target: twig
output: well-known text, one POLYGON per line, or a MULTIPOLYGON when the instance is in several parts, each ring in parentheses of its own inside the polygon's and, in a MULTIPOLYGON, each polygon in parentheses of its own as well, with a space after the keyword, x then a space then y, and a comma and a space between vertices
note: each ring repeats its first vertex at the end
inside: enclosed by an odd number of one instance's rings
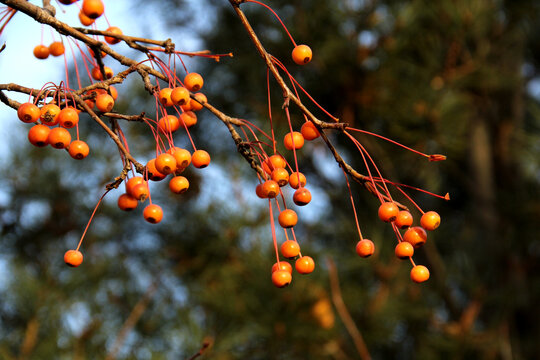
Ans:
POLYGON ((164 40, 156 40, 125 35, 123 34, 119 34, 104 30, 91 29, 85 28, 73 27, 78 31, 85 34, 94 35, 99 35, 117 38, 123 40, 123 41, 140 42, 146 43, 159 46, 165 48, 172 48, 174 51, 175 46, 171 39, 164 40))
POLYGON ((11 107, 17 110, 20 104, 14 100, 9 99, 3 92, 1 88, 0 90, 0 101, 6 105, 11 107))
POLYGON ((112 347, 110 352, 106 356, 105 360, 112 360, 116 359, 117 354, 120 348, 123 344, 127 335, 133 328, 136 324, 147 308, 154 294, 157 289, 157 283, 152 283, 148 288, 146 292, 143 296, 134 307, 128 317, 125 321, 112 347))
MULTIPOLYGON (((333 128, 343 132, 346 126, 344 125, 332 125, 319 119, 310 112, 301 101, 294 94, 286 84, 273 62, 270 54, 266 51, 249 22, 247 18, 239 6, 244 1, 238 0, 229 0, 252 41, 263 60, 282 90, 285 99, 284 106, 288 106, 289 101, 294 102, 306 116, 318 129, 327 128, 333 128)), ((344 161, 323 131, 320 131, 321 137, 342 169, 352 177, 356 181, 369 189, 366 185, 370 181, 369 177, 361 174, 344 161)))
POLYGON ((340 288, 338 275, 335 264, 331 257, 327 257, 326 259, 329 271, 332 300, 340 317, 344 324, 349 334, 352 338, 359 355, 362 360, 369 360, 371 357, 363 338, 362 335, 354 322, 343 300, 340 288))
MULTIPOLYGON (((49 25, 62 34, 70 36, 86 44, 93 49, 99 59, 101 52, 108 54, 123 65, 129 66, 129 69, 117 75, 112 79, 101 82, 79 90, 75 93, 81 94, 93 88, 101 88, 117 82, 122 82, 129 73, 136 71, 140 74, 147 91, 153 94, 156 87, 151 83, 149 75, 165 81, 169 80, 167 76, 156 70, 117 53, 104 43, 86 35, 87 34, 100 34, 115 35, 105 31, 85 29, 71 27, 55 18, 41 8, 23 0, 0 0, 0 2, 5 4, 28 15, 41 23, 49 25)), ((369 185, 370 179, 357 171, 345 162, 322 129, 331 129, 343 132, 347 125, 343 123, 331 123, 322 121, 312 114, 294 94, 286 84, 272 60, 271 55, 267 52, 258 38, 246 17, 239 7, 245 1, 239 0, 229 0, 259 53, 264 60, 271 73, 283 91, 286 105, 291 101, 296 104, 306 116, 320 131, 321 137, 326 144, 339 166, 357 182, 365 186, 368 190, 376 195, 376 191, 369 185)), ((240 120, 227 116, 206 102, 205 107, 214 113, 227 127, 237 147, 238 151, 258 173, 264 176, 264 172, 258 164, 257 157, 243 141, 232 125, 242 126, 240 120)), ((119 140, 97 116, 89 112, 93 119, 100 124, 111 137, 126 156, 128 160, 134 162, 138 172, 142 171, 142 165, 138 164, 124 148, 119 140)), ((163 41, 158 41, 122 35, 115 36, 133 44, 138 41, 153 44, 167 48, 174 47, 170 39, 163 41)), ((0 100, 13 108, 18 108, 19 102, 7 101, 7 97, 0 95, 0 100)), ((147 52, 148 48, 137 44, 137 48, 141 51, 147 52)))
POLYGON ((133 163, 138 173, 142 173, 144 170, 144 166, 137 161, 129 152, 124 146, 120 140, 120 138, 116 135, 86 103, 81 97, 75 94, 72 94, 73 98, 77 103, 80 106, 90 115, 92 119, 100 125, 107 133, 116 144, 119 149, 124 155, 127 161, 133 163))
POLYGON ((197 353, 196 353, 187 360, 193 360, 202 355, 203 355, 206 350, 211 346, 212 342, 210 339, 205 339, 201 347, 198 351, 197 353))
POLYGON ((219 110, 207 102, 202 102, 198 100, 205 107, 209 110, 219 119, 226 125, 237 147, 238 152, 250 163, 251 167, 255 170, 264 178, 266 176, 262 168, 258 165, 257 156, 252 152, 250 147, 245 143, 237 132, 232 125, 241 126, 245 124, 239 119, 230 117, 219 110))
POLYGON ((19 360, 23 360, 28 358, 34 349, 37 343, 37 341, 40 324, 36 316, 34 316, 29 320, 27 324, 23 341, 20 349, 19 360))
POLYGON ((117 113, 113 113, 107 112, 102 114, 104 115, 102 116, 106 116, 112 119, 116 119, 130 121, 144 122, 145 114, 145 112, 140 113, 142 114, 136 115, 129 115, 117 113))
POLYGON ((72 37, 86 44, 92 48, 99 49, 109 55, 123 65, 128 66, 134 66, 164 81, 168 81, 168 78, 164 74, 125 56, 121 55, 102 42, 86 35, 82 32, 60 21, 41 8, 23 0, 0 0, 0 2, 5 4, 10 7, 26 14, 42 24, 46 24, 52 27, 61 34, 72 37))

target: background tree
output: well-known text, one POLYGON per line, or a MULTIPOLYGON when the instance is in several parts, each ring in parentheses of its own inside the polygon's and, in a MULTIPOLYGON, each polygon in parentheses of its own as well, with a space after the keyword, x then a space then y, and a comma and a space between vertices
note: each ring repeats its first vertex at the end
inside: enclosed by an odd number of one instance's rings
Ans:
MULTIPOLYGON (((4 161, 0 217, 3 267, 0 354, 6 358, 106 358, 187 358, 197 352, 208 336, 215 341, 207 356, 218 359, 239 358, 358 358, 358 342, 339 310, 339 294, 330 286, 331 258, 336 262, 343 299, 373 358, 533 358, 537 351, 539 286, 537 225, 538 211, 538 100, 533 97, 538 60, 537 43, 538 5, 531 1, 474 1, 380 1, 376 2, 274 1, 270 3, 298 40, 309 43, 315 53, 311 65, 294 74, 321 104, 346 123, 373 131, 425 152, 445 152, 449 160, 436 166, 368 136, 360 139, 392 178, 437 192, 450 192, 453 201, 443 203, 420 197, 422 204, 438 207, 444 221, 418 256, 432 268, 432 278, 421 286, 409 282, 408 268, 393 256, 395 241, 390 229, 373 217, 377 207, 369 193, 352 184, 363 229, 375 242, 379 250, 370 260, 360 260, 354 252, 355 226, 344 180, 319 142, 312 142, 300 161, 314 180, 316 199, 297 230, 304 248, 317 260, 317 271, 309 277, 296 276, 291 286, 280 290, 270 286, 268 270, 273 263, 267 208, 252 194, 255 184, 252 172, 229 141, 221 141, 227 130, 211 116, 203 117, 194 134, 221 163, 211 174, 189 173, 192 186, 188 197, 164 202, 176 216, 153 228, 140 221, 140 216, 119 214, 113 194, 107 195, 84 242, 88 255, 83 268, 67 270, 58 255, 78 238, 105 184, 117 175, 111 142, 92 135, 92 162, 61 162, 62 154, 32 150, 23 139, 12 143, 9 161, 4 161)), ((232 51, 235 57, 218 63, 196 62, 208 82, 207 97, 226 111, 252 120, 266 115, 265 67, 244 34, 228 2, 207 4, 215 27, 202 29, 201 40, 215 53, 232 51)), ((267 49, 280 59, 291 55, 281 27, 266 9, 247 3, 242 6, 267 49)), ((362 165, 348 142, 334 134, 341 152, 354 167, 362 165)), ((122 101, 130 108, 142 98, 136 95, 122 101)), ((3 122, 15 122, 12 110, 6 111, 3 122)), ((175 9, 177 2, 162 3, 163 9, 175 9)), ((273 98, 280 99, 279 89, 272 88, 273 98)), ((133 137, 140 129, 129 127, 133 137)))

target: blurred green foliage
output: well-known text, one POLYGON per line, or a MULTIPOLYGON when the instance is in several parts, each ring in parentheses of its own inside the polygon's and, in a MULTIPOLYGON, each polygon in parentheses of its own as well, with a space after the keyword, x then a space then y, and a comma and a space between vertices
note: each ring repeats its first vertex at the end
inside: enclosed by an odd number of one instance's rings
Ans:
MULTIPOLYGON (((3 111, 3 124, 17 123, 17 132, 0 176, 0 359, 102 359, 112 352, 120 337, 118 359, 186 359, 196 353, 206 339, 213 342, 203 359, 359 359, 353 340, 332 303, 327 257, 336 261, 344 301, 373 359, 533 359, 538 354, 540 286, 539 130, 538 68, 540 58, 539 3, 529 0, 359 1, 275 0, 268 3, 280 16, 297 42, 311 45, 314 61, 301 68, 290 61, 292 45, 272 13, 252 2, 241 5, 267 50, 280 60, 322 106, 351 126, 372 131, 427 153, 445 153, 449 160, 437 164, 375 138, 357 135, 387 178, 450 196, 448 203, 419 193, 412 194, 423 209, 439 211, 443 221, 414 259, 430 268, 431 280, 419 286, 409 280, 410 264, 393 258, 395 237, 389 226, 377 220, 377 200, 357 184, 351 184, 363 234, 374 241, 378 251, 369 259, 359 259, 353 249, 358 239, 348 193, 343 176, 319 139, 306 145, 298 160, 315 198, 313 203, 299 210, 300 221, 296 232, 304 253, 316 259, 316 272, 306 276, 294 274, 291 286, 276 290, 269 279, 274 258, 266 202, 253 195, 257 176, 236 152, 226 128, 208 113, 203 112, 192 134, 197 144, 211 152, 213 161, 209 169, 187 171, 191 189, 180 197, 169 195, 166 182, 152 184, 152 200, 164 207, 165 220, 156 226, 143 222, 141 206, 130 214, 116 209, 116 198, 122 190, 109 193, 98 211, 82 246, 86 261, 77 269, 66 268, 61 258, 65 250, 75 246, 103 189, 122 169, 113 144, 88 118, 82 122, 81 135, 91 145, 91 155, 83 161, 72 161, 64 151, 31 148, 13 112, 3 111), (121 328, 141 305, 140 317, 123 339, 121 328)), ((195 27, 205 47, 215 53, 235 53, 218 63, 199 58, 190 65, 205 76, 205 91, 210 102, 230 115, 254 121, 267 131, 266 69, 228 2, 201 1, 191 9, 188 1, 163 1, 163 18, 171 28, 189 29, 203 10, 209 25, 195 27)), ((122 87, 116 110, 135 113, 155 106, 138 84, 122 87)), ((153 152, 150 134, 141 123, 122 124, 134 153, 147 160, 153 152)), ((344 136, 329 135, 351 166, 365 171, 360 154, 344 136)), ((280 89, 271 83, 272 102, 277 134, 286 133, 280 89)), ((297 109, 291 106, 295 128, 303 122, 297 109)), ((157 3, 146 1, 143 6, 154 9, 157 3)))

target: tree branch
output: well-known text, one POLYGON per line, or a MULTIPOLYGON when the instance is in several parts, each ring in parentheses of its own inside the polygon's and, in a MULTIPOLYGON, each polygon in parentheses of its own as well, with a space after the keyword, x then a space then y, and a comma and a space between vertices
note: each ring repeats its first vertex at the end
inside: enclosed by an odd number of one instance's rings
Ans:
POLYGON ((204 353, 212 344, 212 340, 208 338, 204 340, 202 345, 200 349, 192 356, 187 360, 193 360, 200 356, 204 354, 204 353))
POLYGON ((325 128, 331 128, 339 130, 343 132, 346 126, 345 124, 341 125, 333 124, 332 125, 319 119, 311 113, 303 103, 294 94, 286 84, 283 78, 273 63, 271 55, 266 51, 256 34, 244 13, 239 6, 244 1, 238 0, 229 0, 252 41, 259 54, 264 60, 266 65, 283 92, 286 105, 290 100, 297 105, 306 116, 320 131, 321 137, 331 152, 339 166, 356 181, 365 186, 369 191, 369 187, 365 185, 371 180, 368 177, 359 173, 343 160, 322 129, 325 128))
POLYGON ((338 313, 354 343, 361 360, 370 360, 371 358, 363 337, 353 320, 343 300, 340 288, 338 275, 335 263, 330 256, 326 258, 329 271, 332 299, 338 313))
POLYGON ((23 0, 0 0, 0 2, 10 7, 26 14, 41 23, 52 27, 61 34, 72 37, 84 43, 93 48, 97 48, 109 55, 123 65, 130 67, 130 66, 134 66, 164 81, 168 81, 168 78, 164 74, 138 62, 132 59, 119 54, 102 42, 86 35, 82 32, 58 20, 45 11, 41 8, 23 0))
POLYGON ((245 124, 242 120, 228 116, 207 102, 203 102, 199 99, 195 99, 199 102, 226 125, 237 147, 238 152, 250 163, 250 166, 260 174, 263 179, 266 175, 263 170, 258 164, 258 159, 256 154, 252 151, 250 146, 245 142, 242 139, 238 133, 234 128, 233 125, 239 126, 243 126, 245 124))
POLYGON ((137 161, 130 153, 125 147, 118 136, 111 130, 91 108, 86 103, 82 98, 75 94, 72 94, 73 98, 79 106, 83 108, 91 117, 92 119, 100 125, 116 144, 119 149, 123 154, 125 156, 126 160, 134 164, 137 172, 143 173, 145 167, 137 161))
POLYGON ((117 354, 124 342, 126 337, 136 324, 147 308, 154 294, 157 289, 157 283, 152 283, 148 288, 146 292, 143 296, 134 307, 128 317, 125 321, 111 349, 104 360, 113 360, 117 358, 117 354))
POLYGON ((36 316, 33 316, 27 323, 24 338, 20 348, 19 360, 23 360, 28 358, 34 349, 37 343, 37 341, 40 324, 36 316))

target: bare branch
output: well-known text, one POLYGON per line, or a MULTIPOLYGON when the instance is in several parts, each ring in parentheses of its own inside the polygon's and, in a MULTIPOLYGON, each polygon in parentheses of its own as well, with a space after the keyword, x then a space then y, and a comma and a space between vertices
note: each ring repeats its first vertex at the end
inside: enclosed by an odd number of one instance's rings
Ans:
POLYGON ((144 166, 134 159, 133 157, 125 147, 118 136, 111 130, 91 108, 86 103, 82 98, 75 94, 72 95, 77 104, 81 107, 90 115, 92 119, 100 125, 107 133, 116 144, 119 149, 125 157, 127 161, 133 163, 138 173, 142 173, 144 170, 144 166))
POLYGON ((354 343, 361 360, 369 360, 371 357, 364 340, 363 337, 351 316, 343 300, 340 288, 338 275, 335 263, 330 256, 326 259, 329 271, 332 299, 338 313, 354 343))
POLYGON ((197 353, 196 353, 187 360, 193 360, 200 356, 204 354, 204 353, 212 344, 212 339, 208 338, 206 338, 203 342, 202 346, 201 347, 198 351, 197 353))
POLYGON ((243 126, 245 124, 239 119, 230 117, 219 110, 207 102, 202 102, 198 99, 195 99, 199 102, 206 108, 209 110, 219 119, 226 125, 237 147, 238 152, 250 163, 251 167, 259 173, 263 178, 266 176, 262 168, 258 164, 258 159, 256 154, 252 151, 250 146, 245 142, 242 139, 238 133, 234 128, 233 125, 239 126, 243 126))
POLYGON ((124 35, 125 34, 117 34, 109 31, 92 29, 82 28, 75 27, 76 30, 82 33, 92 35, 100 35, 104 36, 113 37, 122 40, 129 44, 127 45, 133 44, 135 48, 146 52, 150 49, 135 43, 140 42, 159 46, 165 49, 166 52, 171 52, 175 50, 175 45, 170 38, 163 41, 137 37, 124 35))
POLYGON ((42 24, 47 24, 63 35, 70 36, 84 43, 93 48, 99 49, 116 60, 121 64, 129 67, 131 66, 135 66, 156 77, 167 82, 168 78, 164 74, 125 56, 121 55, 113 50, 108 46, 100 41, 86 35, 82 32, 58 20, 39 7, 34 5, 29 2, 22 0, 0 0, 3 3, 13 8, 26 14, 42 24))
POLYGON ((24 338, 20 348, 19 360, 23 360, 28 358, 31 354, 35 347, 37 343, 38 336, 40 324, 36 316, 35 316, 30 319, 26 325, 26 328, 24 338))
MULTIPOLYGON (((331 152, 339 166, 357 182, 364 185, 369 190, 370 178, 359 173, 343 160, 322 129, 325 128, 327 129, 332 128, 343 132, 346 126, 345 124, 337 125, 340 123, 328 123, 321 120, 314 116, 294 94, 287 85, 279 72, 273 63, 271 55, 266 51, 249 22, 247 18, 239 6, 244 1, 240 0, 229 0, 234 9, 261 57, 277 82, 283 92, 285 100, 284 106, 288 106, 290 100, 295 103, 306 116, 320 131, 321 137, 331 152)), ((375 195, 377 194, 371 191, 375 195)))
POLYGON ((50 15, 54 17, 56 14, 56 10, 54 6, 52 4, 51 6, 50 0, 43 0, 43 9, 49 13, 50 15))
POLYGON ((157 289, 157 283, 152 283, 148 288, 146 292, 133 308, 127 319, 125 321, 111 349, 104 360, 113 360, 117 358, 117 354, 124 342, 126 337, 136 324, 140 318, 146 310, 153 296, 157 289))

